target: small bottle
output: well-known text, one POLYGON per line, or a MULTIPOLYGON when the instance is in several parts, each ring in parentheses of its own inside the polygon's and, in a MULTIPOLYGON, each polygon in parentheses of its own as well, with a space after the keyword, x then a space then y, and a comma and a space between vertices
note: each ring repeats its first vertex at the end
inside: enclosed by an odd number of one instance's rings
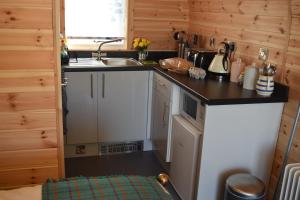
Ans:
POLYGON ((241 59, 242 58, 238 58, 236 61, 232 62, 231 68, 230 81, 233 82, 239 82, 239 78, 244 64, 243 63, 241 59))

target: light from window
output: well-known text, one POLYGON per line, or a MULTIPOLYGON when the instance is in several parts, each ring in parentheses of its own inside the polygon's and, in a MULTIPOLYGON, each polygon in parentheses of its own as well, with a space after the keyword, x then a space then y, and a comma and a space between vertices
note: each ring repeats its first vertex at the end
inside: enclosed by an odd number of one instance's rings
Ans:
POLYGON ((126 33, 125 21, 126 23, 126 8, 126 0, 65 0, 65 26, 66 36, 68 37, 80 39, 87 39, 93 41, 99 39, 109 37, 120 37, 125 38, 126 33))

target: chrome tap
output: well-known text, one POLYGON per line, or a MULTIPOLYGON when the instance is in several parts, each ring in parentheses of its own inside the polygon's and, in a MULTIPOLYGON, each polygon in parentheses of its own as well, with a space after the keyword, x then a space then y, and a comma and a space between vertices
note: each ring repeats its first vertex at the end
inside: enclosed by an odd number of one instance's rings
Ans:
POLYGON ((103 45, 108 43, 119 42, 123 40, 122 38, 117 38, 119 39, 114 39, 102 42, 99 46, 97 52, 97 60, 102 60, 101 53, 101 49, 103 45))

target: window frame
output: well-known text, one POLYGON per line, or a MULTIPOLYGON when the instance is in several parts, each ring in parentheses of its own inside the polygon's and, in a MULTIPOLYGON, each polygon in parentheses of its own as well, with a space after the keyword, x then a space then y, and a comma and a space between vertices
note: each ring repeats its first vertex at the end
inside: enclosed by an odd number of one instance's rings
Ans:
MULTIPOLYGON (((130 42, 130 36, 129 32, 131 24, 133 10, 131 6, 131 0, 124 0, 125 2, 125 13, 124 11, 125 17, 124 21, 125 25, 124 31, 125 33, 124 38, 122 44, 117 44, 111 43, 107 44, 102 47, 103 50, 126 50, 131 47, 130 42)), ((69 42, 68 42, 68 48, 69 50, 92 51, 96 51, 101 43, 87 44, 73 44, 69 42)), ((65 37, 65 0, 61 0, 61 23, 60 30, 61 28, 61 32, 65 37)), ((70 39, 66 38, 68 41, 72 40, 70 39)))

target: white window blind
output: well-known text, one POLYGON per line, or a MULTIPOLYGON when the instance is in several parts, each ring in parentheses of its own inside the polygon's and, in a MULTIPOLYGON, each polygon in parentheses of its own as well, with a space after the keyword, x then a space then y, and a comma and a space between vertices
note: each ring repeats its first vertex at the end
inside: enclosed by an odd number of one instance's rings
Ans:
POLYGON ((93 43, 95 39, 101 40, 101 39, 109 37, 120 37, 125 38, 126 34, 126 0, 65 0, 65 33, 68 38, 74 38, 71 40, 77 40, 78 43, 93 43))

